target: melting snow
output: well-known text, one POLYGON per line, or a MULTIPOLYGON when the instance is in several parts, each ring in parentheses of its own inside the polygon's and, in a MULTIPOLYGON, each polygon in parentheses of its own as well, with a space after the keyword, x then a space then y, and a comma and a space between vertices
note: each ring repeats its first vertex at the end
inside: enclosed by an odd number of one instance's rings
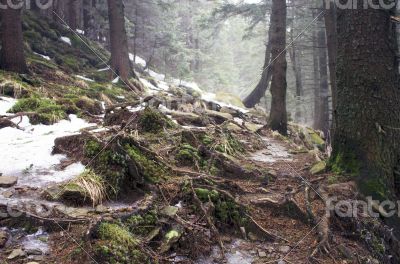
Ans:
POLYGON ((110 70, 110 67, 106 67, 106 68, 99 69, 98 72, 100 72, 110 70))
POLYGON ((62 39, 60 40, 72 46, 72 43, 70 38, 62 36, 60 39, 62 39))
POLYGON ((158 81, 164 81, 165 79, 165 75, 163 74, 158 73, 148 69, 145 71, 148 72, 150 76, 157 80, 158 81))
POLYGON ((134 55, 131 53, 129 53, 129 58, 132 62, 133 60, 135 64, 142 65, 140 66, 145 67, 146 65, 146 61, 142 58, 138 56, 136 56, 135 61, 134 60, 134 55))
POLYGON ((48 56, 44 55, 34 52, 34 54, 39 56, 47 60, 51 60, 52 59, 48 56))
POLYGON ((86 32, 80 29, 76 29, 76 31, 79 35, 80 34, 84 35, 85 33, 86 32))
POLYGON ((113 80, 112 81, 113 84, 117 84, 119 81, 119 76, 117 77, 113 80))
MULTIPOLYGON (((61 182, 74 177, 83 172, 84 166, 80 163, 76 163, 69 166, 63 171, 58 171, 56 167, 66 157, 63 155, 51 155, 52 149, 56 138, 74 134, 81 129, 95 124, 90 124, 74 115, 69 115, 70 120, 64 120, 52 125, 30 125, 28 117, 23 117, 22 122, 18 125, 24 130, 8 127, 0 129, 0 149, 5 150, 0 152, 0 172, 6 175, 18 177, 18 185, 25 185, 35 187, 40 187, 52 182, 61 182)), ((1 98, 0 103, 0 115, 3 115, 17 100, 1 98)), ((13 122, 20 122, 19 117, 13 120, 13 122)))
POLYGON ((94 82, 94 80, 80 75, 74 75, 78 78, 86 81, 93 82, 94 82))
POLYGON ((48 238, 48 234, 41 229, 43 228, 39 228, 39 229, 36 233, 25 236, 22 241, 22 245, 25 251, 28 250, 39 250, 44 254, 50 253, 49 252, 49 247, 47 243, 45 242, 48 238))

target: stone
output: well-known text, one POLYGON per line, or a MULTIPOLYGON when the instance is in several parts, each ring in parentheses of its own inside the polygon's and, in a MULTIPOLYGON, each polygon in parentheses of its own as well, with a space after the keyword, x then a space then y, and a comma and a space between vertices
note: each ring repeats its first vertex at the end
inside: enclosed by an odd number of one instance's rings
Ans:
POLYGON ((179 209, 178 207, 172 206, 167 206, 163 208, 160 212, 160 214, 165 215, 163 216, 174 217, 176 215, 179 209))
POLYGON ((280 260, 276 263, 279 264, 285 264, 287 263, 283 260, 280 260))
POLYGON ((104 213, 108 211, 108 208, 102 205, 97 205, 95 209, 95 212, 98 213, 104 213))
POLYGON ((6 190, 8 191, 5 191, 1 194, 5 197, 3 198, 8 198, 12 197, 14 193, 12 191, 6 190))
POLYGON ((6 244, 8 240, 8 233, 5 231, 0 231, 0 248, 3 248, 6 244))
POLYGON ((348 249, 345 245, 341 244, 338 247, 339 252, 346 258, 350 260, 354 258, 353 254, 352 254, 351 250, 348 249))
POLYGON ((324 172, 325 172, 326 168, 326 163, 325 161, 321 161, 319 162, 314 165, 313 166, 310 170, 310 173, 314 175, 320 174, 324 172))
POLYGON ((282 252, 280 253, 286 254, 290 252, 291 248, 290 246, 280 246, 278 250, 280 251, 278 252, 282 252))
POLYGON ((268 256, 267 255, 265 251, 259 250, 258 251, 258 255, 260 258, 264 258, 268 256))
POLYGON ((13 186, 17 183, 18 179, 17 177, 9 176, 0 176, 0 187, 4 188, 8 188, 13 186))
POLYGON ((43 253, 40 249, 36 249, 32 248, 34 249, 26 249, 25 251, 27 255, 42 255, 43 253))
POLYGON ((20 248, 16 249, 14 249, 11 253, 7 258, 7 259, 11 260, 21 257, 23 257, 27 254, 20 248))

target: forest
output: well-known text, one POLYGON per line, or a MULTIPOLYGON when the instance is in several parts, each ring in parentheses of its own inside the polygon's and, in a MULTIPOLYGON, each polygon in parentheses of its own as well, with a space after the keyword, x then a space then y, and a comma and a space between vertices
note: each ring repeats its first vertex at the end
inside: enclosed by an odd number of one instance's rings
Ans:
POLYGON ((172 263, 195 264, 381 264, 400 264, 400 1, 392 0, 0 0, 0 264, 84 264, 155 264, 172 263))

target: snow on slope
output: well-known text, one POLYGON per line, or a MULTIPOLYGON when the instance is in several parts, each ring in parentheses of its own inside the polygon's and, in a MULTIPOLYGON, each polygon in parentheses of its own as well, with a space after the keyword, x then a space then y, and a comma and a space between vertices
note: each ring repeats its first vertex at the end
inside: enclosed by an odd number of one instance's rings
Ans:
MULTIPOLYGON (((18 186, 25 185, 35 187, 39 187, 44 186, 51 182, 61 182, 72 178, 80 174, 84 170, 84 166, 80 163, 74 163, 62 171, 57 170, 56 166, 66 157, 62 155, 51 155, 52 149, 56 138, 74 134, 81 129, 92 125, 74 115, 69 115, 70 120, 64 120, 52 125, 30 125, 28 117, 23 117, 22 121, 19 125, 23 130, 7 127, 0 130, 0 149, 5 150, 0 152, 0 171, 3 175, 14 176, 18 176, 18 186)), ((0 97, 0 115, 7 115, 6 111, 15 104, 16 100, 8 98, 0 97)), ((12 122, 18 123, 21 119, 17 118, 12 122)))

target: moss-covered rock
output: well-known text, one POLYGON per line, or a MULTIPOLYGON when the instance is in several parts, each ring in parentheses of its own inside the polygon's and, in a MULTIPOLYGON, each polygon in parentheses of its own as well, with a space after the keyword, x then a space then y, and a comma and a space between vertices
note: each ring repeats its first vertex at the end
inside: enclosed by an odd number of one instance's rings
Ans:
POLYGON ((175 157, 181 166, 190 166, 199 165, 201 158, 198 153, 198 150, 189 144, 185 143, 181 145, 179 150, 175 157))
POLYGON ((326 163, 325 161, 321 161, 313 165, 311 169, 310 170, 311 174, 315 175, 320 174, 324 172, 325 172, 326 168, 326 163))
POLYGON ((140 114, 139 120, 138 122, 140 130, 144 132, 154 133, 158 133, 161 131, 165 128, 171 128, 175 127, 175 126, 171 120, 167 117, 158 111, 149 107, 146 107, 140 114))
POLYGON ((133 263, 150 263, 150 261, 146 255, 139 249, 138 244, 140 241, 136 238, 124 227, 118 224, 114 223, 108 223, 104 222, 99 225, 97 233, 98 233, 98 241, 96 241, 94 249, 95 249, 96 257, 101 263, 124 263, 128 264, 133 263))

